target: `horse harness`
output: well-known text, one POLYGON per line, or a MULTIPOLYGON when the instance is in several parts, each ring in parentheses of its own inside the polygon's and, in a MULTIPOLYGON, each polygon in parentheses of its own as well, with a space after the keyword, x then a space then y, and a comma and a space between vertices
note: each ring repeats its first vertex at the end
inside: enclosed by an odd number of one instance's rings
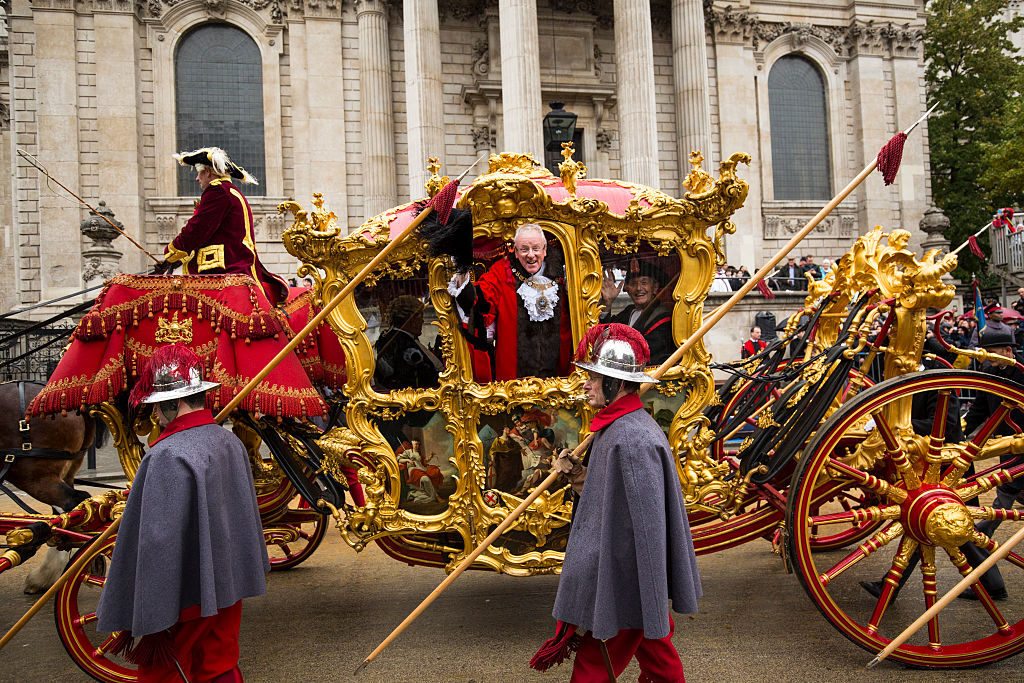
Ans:
MULTIPOLYGON (((25 457, 60 460, 71 460, 77 455, 64 450, 57 449, 34 447, 31 440, 29 420, 25 416, 19 421, 19 431, 22 442, 20 448, 0 448, 0 490, 13 500, 25 511, 34 514, 36 511, 29 507, 4 484, 6 477, 17 458, 25 457)), ((40 384, 35 382, 17 381, 20 410, 20 415, 25 415, 27 407, 25 395, 25 385, 29 383, 34 384, 40 384)))

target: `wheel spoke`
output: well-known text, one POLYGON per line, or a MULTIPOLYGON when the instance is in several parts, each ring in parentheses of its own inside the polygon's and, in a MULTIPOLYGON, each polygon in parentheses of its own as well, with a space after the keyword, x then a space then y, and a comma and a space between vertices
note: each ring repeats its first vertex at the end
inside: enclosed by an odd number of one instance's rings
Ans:
MULTIPOLYGON (((1001 546, 991 537, 976 531, 971 540, 974 544, 991 554, 1001 546)), ((1024 558, 1014 552, 1010 551, 1005 559, 1014 565, 1020 568, 1024 568, 1024 558)))
POLYGON ((876 634, 880 623, 895 593, 898 589, 899 583, 909 563, 911 556, 917 548, 919 543, 908 536, 904 536, 901 541, 897 552, 893 560, 891 567, 884 580, 881 592, 872 615, 867 626, 867 631, 872 634, 876 634))
POLYGON ((115 633, 110 635, 106 638, 97 646, 93 652, 93 656, 97 658, 103 658, 108 649, 116 638, 117 634, 115 633))
POLYGON ((926 484, 935 484, 939 482, 942 462, 941 449, 945 442, 945 433, 951 390, 947 389, 937 392, 936 403, 931 432, 929 438, 928 448, 925 458, 927 465, 924 478, 926 484))
POLYGON ((82 583, 85 584, 103 587, 105 584, 106 576, 98 576, 91 574, 83 575, 82 583))
POLYGON ((1024 520, 1024 510, 989 507, 985 506, 978 507, 974 506, 967 506, 971 513, 972 518, 979 520, 1020 521, 1024 520))
POLYGON ((1012 481, 1017 477, 1021 475, 1021 470, 1024 466, 1017 466, 1009 470, 1005 469, 1001 469, 984 476, 978 477, 972 481, 962 483, 960 486, 955 487, 957 494, 963 501, 968 501, 998 486, 1006 484, 1012 481))
POLYGON ((897 505, 884 507, 872 506, 868 508, 850 510, 846 512, 814 516, 808 518, 809 523, 815 525, 823 525, 847 523, 859 525, 870 522, 877 522, 885 520, 894 520, 900 518, 901 508, 897 505))
MULTIPOLYGON (((936 578, 937 570, 935 562, 935 546, 921 545, 921 564, 924 598, 926 610, 931 608, 937 602, 937 582, 936 578)), ((938 651, 941 647, 940 631, 938 620, 938 613, 928 621, 929 648, 938 651)))
POLYGON ((827 466, 833 473, 854 479, 859 486, 870 490, 898 503, 903 502, 907 497, 907 492, 897 488, 885 481, 867 472, 853 467, 833 458, 829 458, 827 466))
MULTIPOLYGON (((995 605, 989 594, 980 581, 971 586, 977 597, 995 624, 998 631, 1007 636, 1011 631, 1009 624, 995 605)), ((971 573, 972 568, 963 554, 958 548, 945 548, 947 553, 961 575, 965 577, 971 573)))
POLYGON ((290 547, 288 543, 280 543, 276 545, 281 549, 287 559, 290 559, 295 556, 291 553, 290 547))
POLYGON ((957 456, 943 475, 942 482, 949 486, 953 486, 957 484, 977 456, 984 444, 1008 414, 1013 406, 1004 401, 979 429, 975 436, 957 456))
POLYGON ((895 522, 878 531, 865 541, 855 550, 837 563, 829 570, 818 577, 823 585, 827 585, 838 576, 862 560, 894 540, 903 534, 903 527, 901 523, 895 522))
POLYGON ((86 625, 96 620, 97 616, 96 612, 92 612, 87 614, 81 615, 72 621, 73 625, 77 627, 81 627, 86 625))
POLYGON ((871 413, 873 418, 885 445, 887 454, 896 468, 907 490, 913 490, 919 488, 921 484, 920 478, 912 465, 895 433, 885 418, 881 410, 876 410, 871 413))

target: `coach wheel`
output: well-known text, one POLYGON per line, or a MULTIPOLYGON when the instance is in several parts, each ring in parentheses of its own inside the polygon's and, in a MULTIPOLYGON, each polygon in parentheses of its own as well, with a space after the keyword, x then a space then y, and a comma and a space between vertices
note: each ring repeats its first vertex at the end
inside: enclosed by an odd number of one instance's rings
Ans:
POLYGON ((289 504, 284 514, 265 526, 263 530, 272 570, 290 569, 302 563, 312 555, 324 539, 328 528, 327 517, 314 510, 298 495, 289 504))
MULTIPOLYGON (((1024 435, 1009 416, 1011 410, 1024 406, 1024 387, 978 372, 932 371, 886 381, 863 392, 829 418, 808 443, 795 474, 788 503, 789 557, 807 593, 828 621, 853 642, 876 654, 972 569, 960 548, 970 544, 992 551, 999 542, 975 530, 975 522, 988 519, 1006 519, 995 535, 1002 540, 1015 531, 1024 517, 1019 511, 998 510, 990 505, 995 485, 1024 475, 1024 435), (1003 406, 988 416, 971 441, 945 442, 946 416, 959 391, 987 392, 1003 400, 1003 406), (814 542, 821 529, 832 524, 852 524, 870 520, 880 527, 856 548, 815 553, 814 542), (906 418, 916 395, 919 401, 918 416, 929 436, 894 428, 901 410, 906 418), (871 493, 860 500, 849 497, 847 506, 825 505, 836 491, 853 489, 871 493), (873 597, 860 583, 873 581, 880 597, 873 597), (965 504, 970 501, 979 494, 981 505, 965 504), (906 572, 909 576, 901 589, 897 587, 906 572), (1004 436, 992 436, 1002 425, 1004 436), (860 442, 863 447, 849 448, 851 442, 860 442), (973 459, 976 474, 968 469, 973 459)), ((1002 659, 1024 650, 1024 557, 1013 552, 999 565, 1010 591, 1008 600, 996 602, 980 584, 975 587, 977 600, 956 600, 889 657, 916 667, 974 667, 1002 659)))
MULTIPOLYGON (((95 679, 107 683, 124 683, 137 681, 137 671, 135 665, 128 663, 121 657, 107 654, 116 634, 102 633, 96 630, 96 609, 105 581, 105 574, 117 536, 105 540, 94 559, 68 579, 56 594, 54 612, 57 631, 62 643, 70 656, 83 671, 95 679)), ((71 564, 83 553, 93 549, 91 543, 79 550, 72 559, 71 564)))

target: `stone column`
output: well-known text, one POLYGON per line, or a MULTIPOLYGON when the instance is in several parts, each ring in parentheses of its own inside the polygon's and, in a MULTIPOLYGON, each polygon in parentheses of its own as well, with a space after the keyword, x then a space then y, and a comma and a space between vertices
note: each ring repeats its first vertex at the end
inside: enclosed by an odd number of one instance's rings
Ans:
POLYGON ((649 0, 614 0, 614 27, 617 70, 617 99, 622 179, 628 181, 660 189, 658 157, 652 26, 649 0))
MULTIPOLYGON (((680 137, 679 160, 687 159, 690 152, 696 150, 702 151, 709 167, 713 167, 709 93, 708 88, 708 68, 705 38, 706 34, 702 0, 672 0, 672 35, 674 80, 676 103, 677 127, 680 137)), ((682 193, 686 190, 681 186, 678 191, 682 193)))
POLYGON ((424 184, 428 175, 426 166, 428 157, 438 157, 444 169, 445 155, 445 138, 443 122, 442 81, 439 20, 437 0, 418 0, 403 3, 405 65, 408 130, 409 200, 415 200, 426 196, 424 184))
POLYGON ((503 151, 532 154, 539 163, 543 164, 544 148, 542 122, 545 113, 542 103, 540 77, 536 0, 500 0, 499 4, 502 93, 502 106, 504 137, 503 151))
POLYGON ((364 219, 397 205, 397 196, 392 109, 391 100, 392 96, 387 18, 387 3, 383 0, 356 0, 359 49, 360 107, 363 159, 364 197, 364 219))

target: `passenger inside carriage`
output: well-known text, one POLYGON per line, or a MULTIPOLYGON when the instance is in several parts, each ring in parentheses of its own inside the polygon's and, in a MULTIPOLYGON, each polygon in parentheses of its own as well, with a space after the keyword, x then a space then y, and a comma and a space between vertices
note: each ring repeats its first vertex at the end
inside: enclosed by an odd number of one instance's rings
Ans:
POLYGON ((442 363, 435 353, 419 341, 423 330, 425 303, 418 298, 410 295, 401 295, 392 300, 388 307, 386 317, 388 327, 374 343, 376 359, 374 374, 374 380, 382 389, 387 391, 408 388, 428 388, 437 386, 439 374, 443 368, 442 363))
POLYGON ((628 325, 642 333, 650 349, 650 365, 656 365, 666 360, 675 348, 672 339, 672 327, 671 312, 659 298, 669 279, 661 268, 645 260, 634 258, 630 262, 624 279, 617 284, 612 268, 605 268, 601 292, 601 302, 604 309, 600 319, 602 323, 614 322, 628 325), (617 313, 612 313, 612 303, 618 294, 624 289, 632 304, 617 313))
POLYGON ((512 253, 495 261, 474 284, 469 283, 469 272, 455 273, 447 288, 454 301, 460 321, 465 324, 481 319, 489 323, 486 335, 494 341, 493 374, 480 367, 485 356, 481 353, 474 353, 474 373, 479 381, 488 379, 505 380, 523 377, 551 377, 568 375, 571 370, 569 364, 572 353, 571 325, 566 296, 565 270, 561 259, 548 257, 549 241, 542 228, 533 222, 520 225, 515 234, 512 253))

